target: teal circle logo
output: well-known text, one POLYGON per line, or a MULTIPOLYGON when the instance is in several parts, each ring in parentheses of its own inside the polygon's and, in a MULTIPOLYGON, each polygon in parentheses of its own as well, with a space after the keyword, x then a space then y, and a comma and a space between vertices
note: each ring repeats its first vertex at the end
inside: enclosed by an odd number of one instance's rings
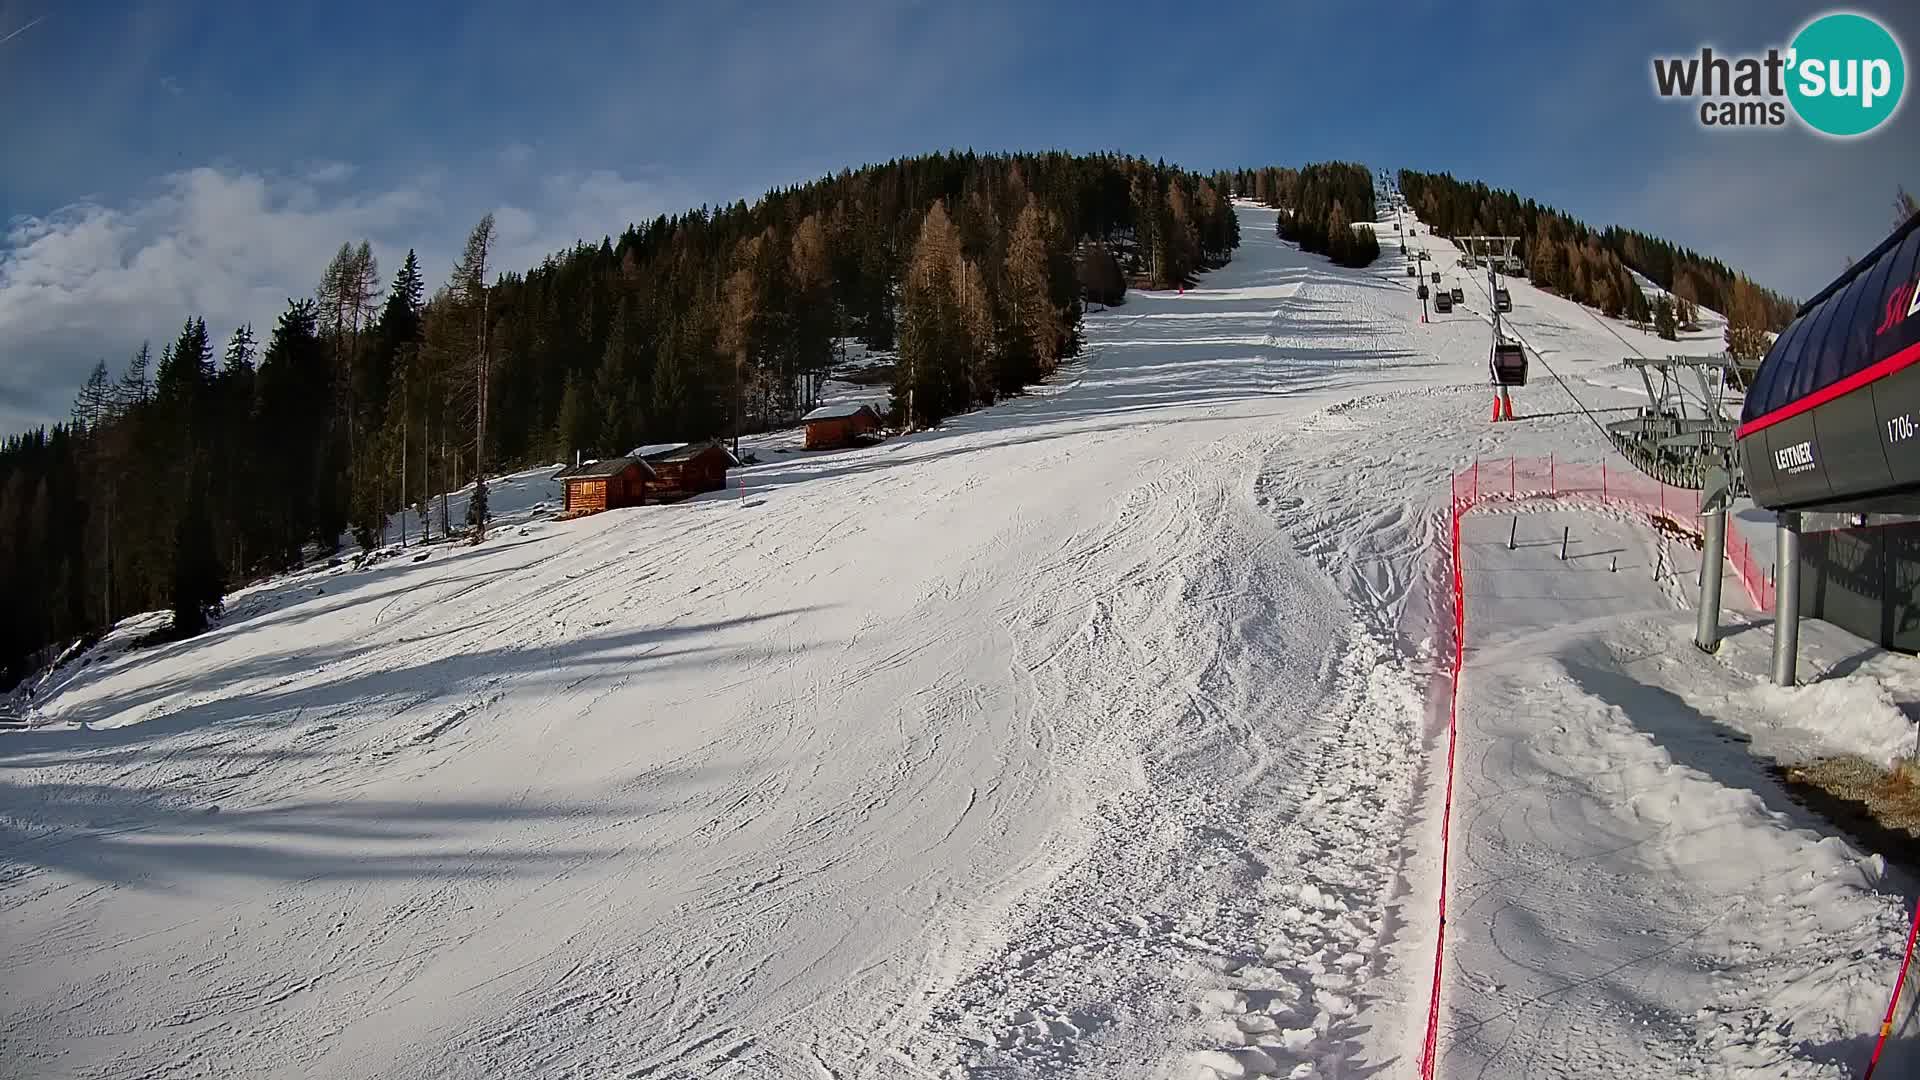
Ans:
POLYGON ((1897 109, 1904 91, 1904 57, 1898 42, 1889 31, 1869 17, 1846 12, 1824 15, 1807 24, 1790 43, 1787 93, 1795 112, 1813 129, 1828 136, 1851 137, 1866 134, 1883 124, 1897 109))

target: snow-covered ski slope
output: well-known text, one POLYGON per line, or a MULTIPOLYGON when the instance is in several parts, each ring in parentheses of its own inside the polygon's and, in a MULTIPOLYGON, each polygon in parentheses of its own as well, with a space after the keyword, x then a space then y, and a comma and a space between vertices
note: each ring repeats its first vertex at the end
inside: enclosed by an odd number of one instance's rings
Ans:
MULTIPOLYGON (((0 737, 0 1070, 34 1076, 834 1078, 1405 1075, 1416 1062, 1431 958, 1438 827, 1430 676, 1450 473, 1479 454, 1600 455, 1601 439, 1564 391, 1540 382, 1515 393, 1522 422, 1490 427, 1482 299, 1424 324, 1392 242, 1377 268, 1346 272, 1274 239, 1272 212, 1244 206, 1237 259, 1183 294, 1143 293, 1088 319, 1086 356, 1035 394, 872 449, 766 455, 725 494, 558 523, 531 512, 481 545, 288 579, 243 593, 222 628, 194 641, 113 655, 63 676, 41 707, 51 728, 0 737)), ((1513 282, 1516 316, 1572 379, 1654 339, 1513 282)), ((492 490, 530 509, 553 494, 531 473, 492 490)), ((1621 391, 1576 382, 1589 405, 1631 403, 1621 391)))
MULTIPOLYGON (((1790 798, 1766 766, 1846 749, 1881 759, 1912 750, 1912 728, 1875 679, 1844 675, 1788 692, 1765 683, 1770 633, 1739 619, 1717 657, 1690 647, 1699 553, 1624 513, 1530 505, 1471 514, 1462 524, 1469 643, 1464 673, 1446 1022, 1440 1027, 1442 1077, 1858 1077, 1897 971, 1907 921, 1888 895, 1910 887, 1880 859, 1823 836, 1829 828, 1790 798)), ((1895 1047, 1880 1076, 1912 1076, 1918 1034, 1909 996, 1895 1047)), ((1810 622, 1810 653, 1826 658, 1845 635, 1810 622)))

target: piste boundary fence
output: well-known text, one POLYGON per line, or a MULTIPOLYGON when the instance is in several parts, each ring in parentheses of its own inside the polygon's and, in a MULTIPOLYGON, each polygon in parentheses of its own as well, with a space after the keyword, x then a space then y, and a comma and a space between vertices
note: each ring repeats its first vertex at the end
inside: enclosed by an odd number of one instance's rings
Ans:
MULTIPOLYGON (((1551 456, 1544 458, 1513 457, 1475 461, 1452 476, 1452 500, 1455 518, 1485 503, 1565 500, 1595 502, 1641 512, 1664 521, 1696 537, 1704 537, 1699 491, 1666 484, 1636 470, 1615 464, 1565 461, 1551 456)), ((1729 521, 1726 533, 1726 561, 1755 611, 1770 614, 1773 608, 1773 572, 1770 564, 1756 557, 1752 546, 1729 521)))
MULTIPOLYGON (((1447 743, 1437 927, 1430 998, 1419 1071, 1421 1080, 1434 1080, 1437 1067, 1437 1045, 1444 966, 1459 697, 1466 633, 1461 532, 1462 518, 1482 506, 1544 501, 1596 504, 1640 512, 1697 536, 1704 534, 1698 491, 1670 485, 1633 470, 1606 463, 1568 462, 1549 456, 1545 459, 1516 457, 1474 461, 1451 476, 1449 567, 1452 645, 1448 653, 1447 743)), ((1755 610, 1769 614, 1773 608, 1772 572, 1763 570, 1750 546, 1729 523, 1726 534, 1728 564, 1755 610)), ((1889 1034, 1920 930, 1920 906, 1916 906, 1906 950, 1864 1079, 1871 1080, 1889 1034)))

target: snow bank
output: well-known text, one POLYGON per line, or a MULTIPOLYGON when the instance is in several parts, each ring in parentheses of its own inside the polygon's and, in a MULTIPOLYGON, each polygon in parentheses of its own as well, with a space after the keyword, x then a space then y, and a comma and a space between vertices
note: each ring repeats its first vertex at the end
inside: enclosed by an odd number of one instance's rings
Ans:
POLYGON ((1751 692, 1756 706, 1773 721, 1779 743, 1774 755, 1784 763, 1799 763, 1822 755, 1855 754, 1888 769, 1899 759, 1916 755, 1916 727, 1881 680, 1869 675, 1851 675, 1828 678, 1797 687, 1759 686, 1751 692))

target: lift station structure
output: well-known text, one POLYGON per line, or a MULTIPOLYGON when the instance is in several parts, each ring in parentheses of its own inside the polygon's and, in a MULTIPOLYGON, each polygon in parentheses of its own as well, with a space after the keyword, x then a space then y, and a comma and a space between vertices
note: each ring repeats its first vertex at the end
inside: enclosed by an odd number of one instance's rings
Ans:
MULTIPOLYGON (((1754 503, 1777 514, 1773 680, 1782 685, 1794 684, 1801 599, 1801 526, 1804 512, 1839 513, 1862 525, 1868 515, 1920 516, 1920 216, 1914 216, 1800 308, 1792 322, 1770 347, 1746 392, 1734 441, 1734 462, 1754 503)), ((1842 567, 1852 575, 1829 574, 1839 585, 1862 590, 1865 600, 1878 606, 1881 625, 1920 622, 1920 546, 1910 524, 1868 531, 1890 535, 1878 541, 1876 564, 1842 567)), ((1717 583, 1725 548, 1714 543, 1714 517, 1724 520, 1724 510, 1709 517, 1708 578, 1717 583)), ((1703 648, 1715 642, 1697 637, 1703 648)))

